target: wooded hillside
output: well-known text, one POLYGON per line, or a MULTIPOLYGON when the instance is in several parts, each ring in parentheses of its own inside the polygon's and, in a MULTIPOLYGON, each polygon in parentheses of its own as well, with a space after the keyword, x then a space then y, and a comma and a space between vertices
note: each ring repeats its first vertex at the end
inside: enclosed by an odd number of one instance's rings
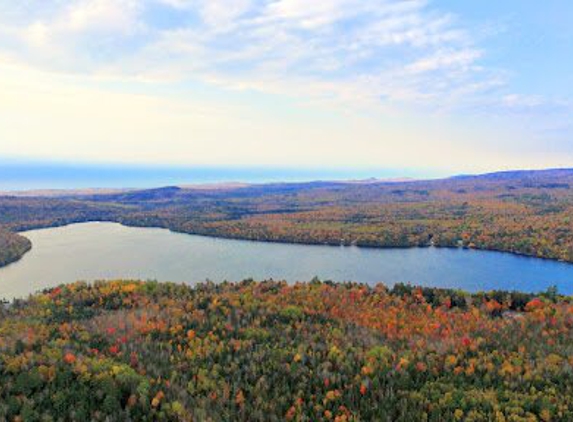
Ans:
POLYGON ((42 420, 303 421, 573 421, 573 304, 552 292, 538 296, 497 292, 471 296, 457 291, 399 286, 391 289, 354 284, 313 283, 292 285, 273 282, 189 286, 128 281, 62 286, 0 310, 0 420, 38 421, 42 420))
POLYGON ((573 262, 573 169, 495 173, 477 176, 463 176, 438 180, 399 182, 322 182, 256 185, 225 189, 199 189, 172 187, 101 195, 84 195, 61 198, 28 198, 0 197, 0 227, 15 230, 97 220, 115 221, 130 225, 163 227, 182 232, 234 238, 284 242, 341 244, 376 247, 440 246, 447 247, 463 247, 502 251, 573 262))

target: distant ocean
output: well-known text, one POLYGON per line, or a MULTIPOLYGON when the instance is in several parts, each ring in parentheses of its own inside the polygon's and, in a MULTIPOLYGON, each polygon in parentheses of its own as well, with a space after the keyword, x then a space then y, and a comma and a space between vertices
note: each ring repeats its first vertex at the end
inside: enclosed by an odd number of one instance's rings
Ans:
POLYGON ((125 188, 147 188, 163 186, 231 182, 257 183, 326 180, 340 180, 378 178, 425 177, 436 177, 441 175, 421 171, 415 172, 397 169, 310 169, 259 167, 183 167, 83 164, 30 162, 0 160, 0 191, 13 191, 43 189, 125 188))

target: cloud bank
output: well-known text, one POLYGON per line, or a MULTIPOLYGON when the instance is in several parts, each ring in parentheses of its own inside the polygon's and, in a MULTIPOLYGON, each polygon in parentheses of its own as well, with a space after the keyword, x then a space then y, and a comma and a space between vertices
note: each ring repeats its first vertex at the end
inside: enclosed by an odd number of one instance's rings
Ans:
MULTIPOLYGON (((401 149, 400 154, 388 154, 401 165, 418 165, 429 157, 408 157, 406 146, 413 151, 452 150, 460 161, 465 150, 472 156, 481 148, 484 168, 496 162, 495 153, 505 161, 518 147, 523 154, 537 155, 542 137, 550 132, 553 146, 546 153, 570 153, 564 140, 571 135, 571 106, 567 100, 550 98, 528 92, 515 92, 510 85, 511 71, 491 64, 484 40, 491 36, 486 21, 482 26, 469 23, 430 0, 263 0, 53 0, 16 2, 0 0, 0 72, 5 74, 5 91, 19 83, 26 87, 29 103, 42 98, 38 85, 74 96, 73 103, 90 102, 92 93, 101 100, 86 113, 76 118, 91 127, 90 119, 107 123, 109 132, 99 143, 121 143, 116 159, 124 160, 138 138, 150 144, 159 143, 170 152, 159 155, 167 161, 175 158, 175 150, 191 144, 198 155, 186 154, 188 160, 206 162, 224 159, 207 148, 198 148, 206 142, 232 150, 239 161, 250 162, 242 151, 249 151, 255 160, 277 161, 275 150, 290 151, 288 158, 293 164, 315 161, 317 152, 339 151, 330 158, 338 165, 345 164, 341 156, 351 157, 353 166, 372 161, 370 153, 401 149), (130 118, 126 109, 115 111, 124 121, 108 120, 105 102, 119 97, 124 104, 142 113, 130 118), (306 108, 309 115, 326 115, 346 122, 287 118, 280 120, 287 108, 306 108), (163 109, 186 109, 199 132, 187 122, 175 122, 163 109), (216 109, 222 126, 190 110, 216 109), (167 103, 151 112, 141 112, 141 104, 167 103), (357 136, 362 137, 363 154, 350 150, 357 136), (258 96, 269 96, 274 104, 261 106, 258 96), (196 97, 193 87, 200 84, 203 94, 196 97), (291 144, 303 148, 301 152, 291 151, 291 144), (262 143, 269 153, 259 154, 262 143), (126 130, 126 121, 137 125, 126 130), (507 139, 507 145, 500 145, 500 138, 507 139)), ((88 159, 98 138, 89 133, 54 126, 45 128, 54 140, 60 132, 67 133, 67 141, 51 141, 63 148, 83 137, 84 150, 74 148, 70 150, 88 159)), ((21 134, 29 154, 40 151, 36 133, 21 134)), ((5 145, 11 134, 0 128, 0 154, 15 153, 5 145)), ((139 158, 149 160, 158 154, 155 146, 139 158)), ((431 165, 446 165, 434 153, 431 165)), ((387 165, 388 158, 380 157, 379 166, 387 165)), ((555 154, 550 163, 559 164, 555 154)))

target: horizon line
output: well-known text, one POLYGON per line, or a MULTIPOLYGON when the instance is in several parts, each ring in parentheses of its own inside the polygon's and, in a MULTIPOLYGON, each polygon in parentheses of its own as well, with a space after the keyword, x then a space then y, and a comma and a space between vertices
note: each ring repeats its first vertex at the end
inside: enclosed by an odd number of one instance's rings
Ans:
MULTIPOLYGON (((186 189, 230 188, 228 189, 256 186, 283 184, 339 183, 353 184, 400 183, 446 180, 455 178, 480 177, 499 174, 520 173, 539 173, 555 171, 573 171, 573 167, 548 167, 550 168, 534 169, 529 168, 469 173, 452 173, 448 175, 433 177, 420 177, 400 176, 380 177, 372 176, 368 177, 346 178, 305 178, 297 180, 279 179, 273 180, 248 181, 236 179, 188 182, 157 184, 151 184, 143 186, 107 186, 101 185, 70 187, 43 187, 18 189, 20 188, 11 189, 6 187, 0 188, 0 196, 8 196, 12 194, 23 194, 35 192, 53 193, 81 191, 106 191, 110 192, 150 190, 174 187, 186 189)), ((169 170, 184 170, 192 171, 226 169, 231 169, 225 166, 217 167, 170 167, 138 166, 133 169, 143 170, 151 168, 169 170)), ((273 167, 256 168, 244 167, 236 167, 235 170, 274 170, 273 167)), ((346 168, 336 169, 314 168, 302 170, 319 171, 323 170, 336 171, 346 171, 351 170, 346 168)), ((288 170, 296 171, 300 169, 290 168, 278 169, 283 171, 288 170)), ((97 168, 95 162, 92 167, 97 168)), ((81 166, 75 164, 74 168, 81 166)))

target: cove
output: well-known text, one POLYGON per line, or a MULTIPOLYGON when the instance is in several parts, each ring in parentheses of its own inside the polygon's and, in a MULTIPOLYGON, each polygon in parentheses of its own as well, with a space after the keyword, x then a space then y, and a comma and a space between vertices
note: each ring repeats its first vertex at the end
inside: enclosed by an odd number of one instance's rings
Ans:
POLYGON ((194 283, 208 280, 217 281, 239 281, 247 278, 285 280, 290 282, 309 281, 315 276, 323 280, 364 282, 369 284, 407 282, 417 285, 456 288, 472 292, 487 290, 516 290, 528 292, 542 291, 555 284, 561 294, 573 294, 573 265, 565 263, 519 256, 505 253, 459 249, 423 248, 399 249, 380 249, 275 243, 223 239, 176 233, 165 229, 128 227, 115 223, 82 223, 61 227, 28 231, 21 233, 32 241, 34 247, 18 262, 0 269, 0 298, 23 297, 42 289, 80 280, 89 281, 103 279, 136 279, 194 283))

